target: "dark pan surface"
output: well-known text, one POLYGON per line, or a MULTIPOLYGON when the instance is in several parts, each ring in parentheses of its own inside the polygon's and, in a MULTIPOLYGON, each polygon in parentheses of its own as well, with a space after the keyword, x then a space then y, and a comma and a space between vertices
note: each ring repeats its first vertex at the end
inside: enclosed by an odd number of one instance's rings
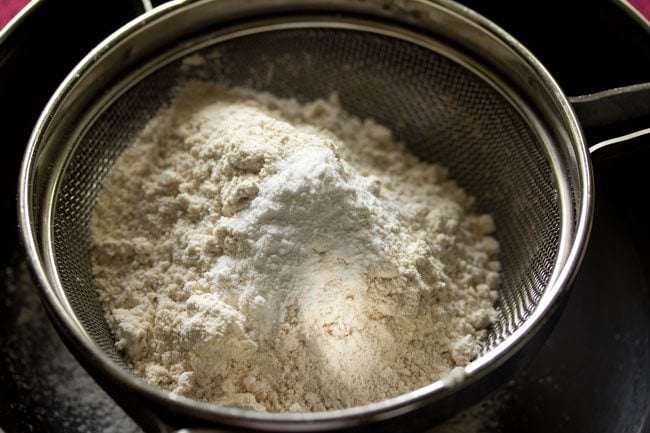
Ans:
MULTIPOLYGON (((444 432, 650 432, 650 232, 646 222, 650 209, 650 173, 647 169, 650 151, 645 150, 596 164, 597 198, 592 238, 568 304, 554 332, 527 369, 510 384, 455 426, 440 429, 444 432)), ((137 432, 137 427, 95 383, 69 353, 52 328, 38 300, 37 291, 26 276, 15 228, 15 181, 24 144, 42 106, 64 73, 95 43, 138 9, 130 2, 75 2, 44 1, 0 47, 0 118, 2 122, 3 157, 0 161, 0 214, 4 229, 0 251, 0 428, 6 432, 137 432)), ((525 1, 480 2, 467 0, 467 4, 496 21, 526 45, 544 61, 568 94, 578 94, 650 79, 650 36, 607 0, 587 2, 580 0, 546 2, 534 15, 525 1), (542 24, 552 13, 557 18, 553 26, 567 43, 562 45, 558 36, 547 37, 542 24)))

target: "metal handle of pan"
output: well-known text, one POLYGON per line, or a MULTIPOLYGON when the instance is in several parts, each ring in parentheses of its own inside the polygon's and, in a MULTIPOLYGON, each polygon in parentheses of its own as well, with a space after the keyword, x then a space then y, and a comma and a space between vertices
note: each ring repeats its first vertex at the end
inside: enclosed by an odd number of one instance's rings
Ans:
POLYGON ((570 98, 571 102, 590 143, 596 142, 589 147, 592 158, 599 160, 608 159, 639 150, 639 146, 647 145, 647 140, 639 140, 639 138, 650 134, 650 83, 643 83, 570 98), (597 133, 598 130, 604 130, 616 128, 619 134, 612 136, 607 136, 608 132, 597 133))

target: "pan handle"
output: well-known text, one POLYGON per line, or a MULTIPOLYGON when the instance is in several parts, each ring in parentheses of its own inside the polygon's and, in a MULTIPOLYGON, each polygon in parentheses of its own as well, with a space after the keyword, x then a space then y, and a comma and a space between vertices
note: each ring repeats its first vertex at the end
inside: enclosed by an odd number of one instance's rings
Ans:
POLYGON ((588 143, 596 143, 589 146, 589 150, 593 158, 599 160, 608 159, 639 150, 640 146, 647 146, 648 140, 638 139, 650 134, 650 82, 623 87, 616 88, 592 94, 569 98, 584 130, 588 143))

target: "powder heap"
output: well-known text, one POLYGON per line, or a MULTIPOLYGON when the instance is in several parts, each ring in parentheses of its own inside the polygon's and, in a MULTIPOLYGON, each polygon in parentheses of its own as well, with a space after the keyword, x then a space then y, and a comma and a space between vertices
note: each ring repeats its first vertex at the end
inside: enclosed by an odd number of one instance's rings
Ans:
POLYGON ((213 83, 193 82, 181 91, 173 103, 150 121, 133 145, 121 155, 106 178, 92 220, 93 261, 96 282, 116 344, 134 371, 158 387, 200 400, 264 411, 308 412, 343 408, 379 401, 427 385, 472 360, 496 315, 494 307, 499 280, 498 243, 490 234, 495 229, 491 216, 471 213, 472 199, 448 177, 443 167, 422 162, 392 138, 390 130, 370 120, 361 120, 344 112, 335 96, 306 104, 246 90, 226 90, 213 83))

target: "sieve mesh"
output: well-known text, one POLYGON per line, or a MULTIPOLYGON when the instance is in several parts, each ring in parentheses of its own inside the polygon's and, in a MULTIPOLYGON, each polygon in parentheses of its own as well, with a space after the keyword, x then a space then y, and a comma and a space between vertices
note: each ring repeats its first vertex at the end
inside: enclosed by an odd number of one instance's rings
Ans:
POLYGON ((104 318, 93 280, 89 234, 89 223, 102 180, 118 156, 133 140, 149 119, 170 101, 179 85, 191 78, 208 79, 230 86, 244 86, 306 101, 337 92, 346 110, 362 118, 371 117, 390 128, 413 152, 424 160, 441 163, 450 169, 450 176, 475 197, 477 210, 492 213, 497 225, 497 237, 501 244, 502 281, 499 304, 499 320, 490 331, 483 351, 491 350, 519 327, 534 308, 548 283, 558 254, 560 226, 560 204, 556 194, 556 176, 538 135, 524 115, 486 79, 445 55, 404 40, 361 31, 329 28, 275 30, 224 40, 202 47, 199 51, 208 61, 200 67, 192 67, 181 59, 165 64, 130 86, 86 126, 65 167, 55 200, 53 216, 53 232, 55 259, 63 289, 79 321, 100 348, 118 362, 122 362, 104 318))

